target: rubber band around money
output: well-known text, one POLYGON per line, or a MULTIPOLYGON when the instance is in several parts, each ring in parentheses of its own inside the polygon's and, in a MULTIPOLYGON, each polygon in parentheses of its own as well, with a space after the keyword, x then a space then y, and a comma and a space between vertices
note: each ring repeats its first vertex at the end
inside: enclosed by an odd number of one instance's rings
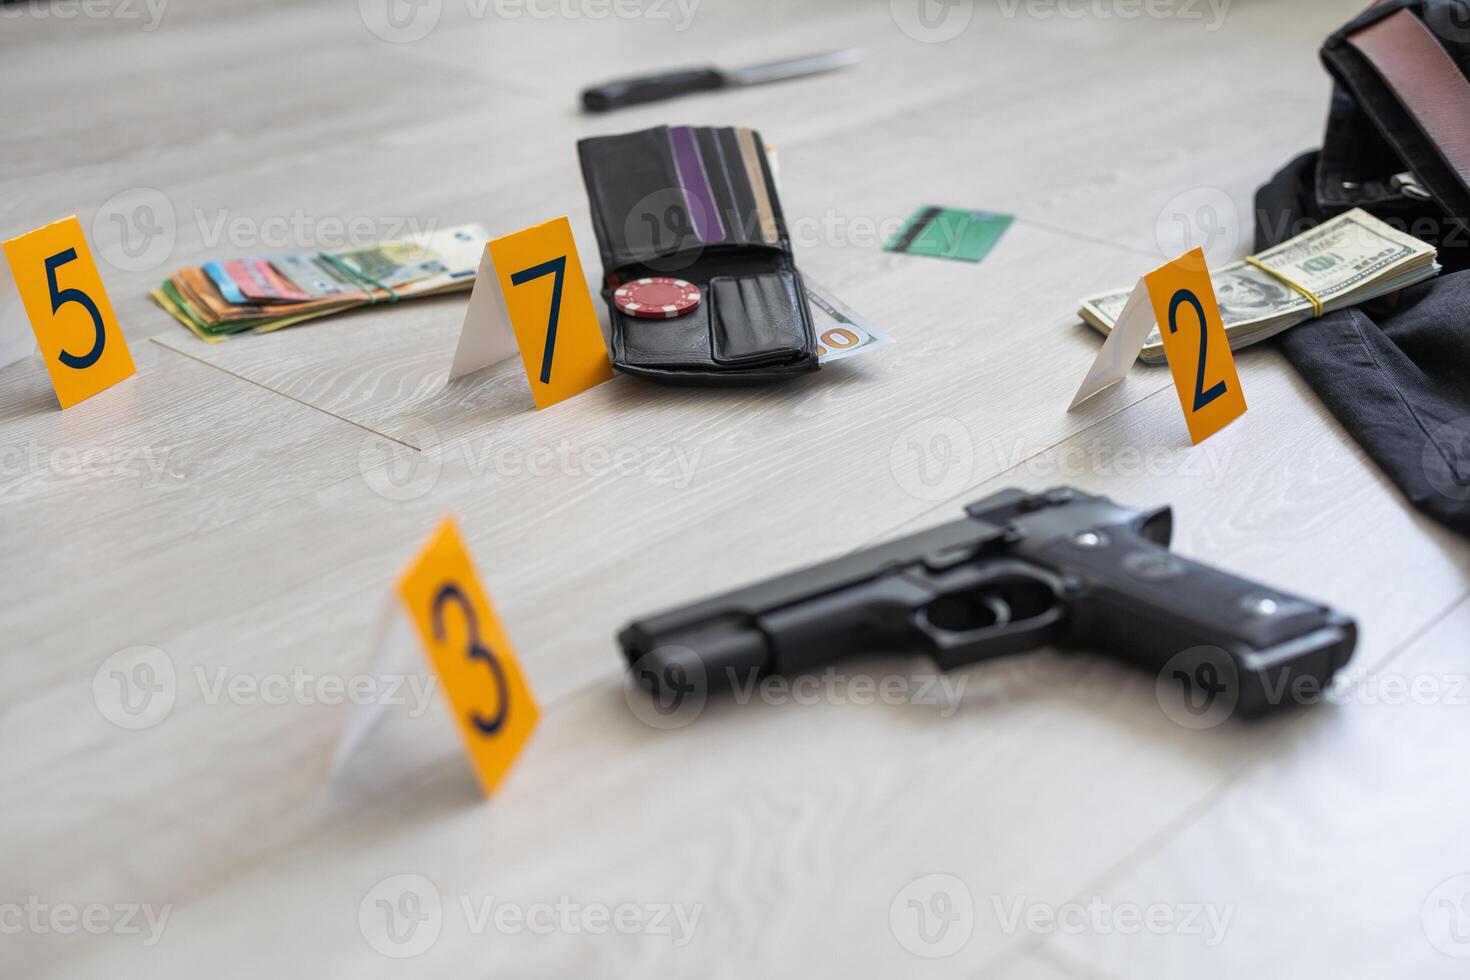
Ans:
POLYGON ((1254 256, 1245 256, 1243 261, 1288 286, 1308 300, 1312 307, 1314 317, 1319 318, 1323 316, 1324 310, 1323 302, 1318 295, 1287 275, 1267 265, 1254 256))
POLYGON ((369 305, 377 304, 378 299, 372 290, 382 290, 387 292, 388 296, 385 302, 396 302, 399 298, 397 292, 390 287, 356 270, 336 257, 322 251, 317 257, 358 285, 365 285, 370 288, 366 290, 369 305))

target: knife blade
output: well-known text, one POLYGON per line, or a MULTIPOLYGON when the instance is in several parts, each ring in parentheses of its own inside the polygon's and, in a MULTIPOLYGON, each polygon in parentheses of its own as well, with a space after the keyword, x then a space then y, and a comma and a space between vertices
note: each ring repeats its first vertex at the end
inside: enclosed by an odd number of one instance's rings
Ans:
POLYGON ((853 65, 861 59, 860 49, 848 48, 728 70, 712 67, 681 69, 655 75, 620 79, 587 89, 582 94, 582 105, 589 112, 604 112, 632 105, 667 99, 693 93, 776 82, 830 71, 853 65))

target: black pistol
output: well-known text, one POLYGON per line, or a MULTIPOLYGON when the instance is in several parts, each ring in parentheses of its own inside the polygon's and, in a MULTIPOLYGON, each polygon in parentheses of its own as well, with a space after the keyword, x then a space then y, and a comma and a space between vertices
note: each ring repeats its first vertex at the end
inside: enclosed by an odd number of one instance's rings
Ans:
POLYGON ((753 676, 802 674, 857 653, 907 651, 926 652, 943 670, 1045 646, 1103 651, 1154 672, 1201 684, 1243 716, 1319 695, 1353 652, 1357 631, 1353 620, 1320 605, 1171 554, 1172 512, 1168 506, 1142 512, 1067 487, 1036 494, 1007 489, 966 507, 967 518, 630 624, 618 637, 636 681, 657 695, 661 684, 715 692, 753 676))

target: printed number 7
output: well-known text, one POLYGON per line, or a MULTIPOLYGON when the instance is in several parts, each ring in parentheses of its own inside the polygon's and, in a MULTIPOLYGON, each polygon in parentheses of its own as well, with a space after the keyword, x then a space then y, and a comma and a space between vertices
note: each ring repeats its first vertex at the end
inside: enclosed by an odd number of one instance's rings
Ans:
POLYGON ((460 588, 452 583, 445 583, 435 595, 432 610, 432 623, 436 642, 443 644, 445 640, 444 614, 446 605, 453 603, 460 607, 467 628, 466 653, 469 660, 482 660, 491 673, 497 692, 497 708, 495 714, 487 719, 478 712, 470 712, 469 721, 481 733, 488 736, 496 734, 504 724, 508 709, 509 692, 504 670, 494 652, 482 644, 476 615, 472 604, 460 588))
POLYGON ((69 248, 45 258, 44 263, 53 315, 68 303, 75 303, 83 307, 91 317, 95 332, 93 347, 85 354, 78 356, 62 350, 57 358, 62 364, 75 369, 84 369, 93 365, 102 355, 105 344, 105 332, 101 313, 92 298, 80 289, 73 288, 59 289, 57 281, 57 268, 78 259, 75 249, 69 248))
POLYGON ((511 281, 513 286, 518 286, 550 274, 554 276, 545 345, 539 379, 541 383, 548 384, 550 380, 560 308, 566 259, 565 255, 512 274, 511 281))
POLYGON ((1207 332, 1205 315, 1201 302, 1193 292, 1187 289, 1180 289, 1172 296, 1169 307, 1168 320, 1169 333, 1174 334, 1178 330, 1177 317, 1180 305, 1187 303, 1193 307, 1197 315, 1200 332, 1199 354, 1194 398, 1193 411, 1198 412, 1222 395, 1226 393, 1227 386, 1224 380, 1218 382, 1208 390, 1204 390, 1207 347, 1207 332))

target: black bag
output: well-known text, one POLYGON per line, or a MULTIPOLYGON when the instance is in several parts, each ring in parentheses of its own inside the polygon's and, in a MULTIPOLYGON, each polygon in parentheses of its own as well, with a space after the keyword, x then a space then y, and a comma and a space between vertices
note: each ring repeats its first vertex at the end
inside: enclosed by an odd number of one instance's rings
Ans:
POLYGON ((1444 272, 1437 278, 1368 304, 1334 313, 1284 332, 1277 341, 1284 354, 1343 425, 1416 507, 1462 535, 1470 536, 1470 220, 1470 5, 1463 0, 1386 0, 1371 7, 1325 41, 1321 58, 1336 82, 1322 151, 1296 158, 1256 193, 1256 249, 1257 253, 1351 207, 1361 207, 1394 226, 1437 246, 1444 272))
POLYGON ((755 131, 729 128, 663 126, 634 133, 585 139, 577 145, 604 271, 603 290, 611 322, 613 364, 621 371, 672 384, 705 385, 754 384, 781 380, 818 370, 816 337, 801 277, 795 267, 779 199, 763 142, 755 131), (688 280, 701 288, 701 301, 692 311, 665 319, 646 319, 621 312, 613 296, 618 287, 643 278, 665 276, 688 280))

